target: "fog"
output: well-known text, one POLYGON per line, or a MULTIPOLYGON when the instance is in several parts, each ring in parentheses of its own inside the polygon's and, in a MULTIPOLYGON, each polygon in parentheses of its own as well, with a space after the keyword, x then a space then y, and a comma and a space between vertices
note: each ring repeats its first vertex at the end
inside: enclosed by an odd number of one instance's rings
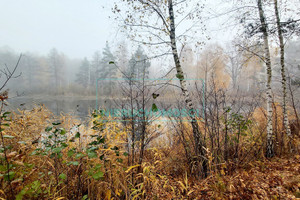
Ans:
POLYGON ((95 51, 104 47, 107 40, 113 40, 115 33, 115 28, 112 20, 109 20, 110 10, 110 1, 100 0, 91 0, 87 1, 77 0, 66 0, 62 1, 58 0, 49 1, 29 0, 28 1, 16 0, 11 1, 1 0, 0 3, 1 11, 0 15, 1 19, 6 19, 0 21, 0 25, 2 30, 0 34, 0 46, 8 46, 19 52, 26 52, 28 51, 39 54, 47 54, 49 50, 55 47, 69 56, 75 58, 81 58, 90 55, 95 51))
POLYGON ((254 0, 250 1, 230 0, 0 0, 0 189, 0 199, 80 199, 85 200, 108 199, 130 200, 155 199, 293 199, 299 197, 300 141, 300 5, 299 0, 254 0))
MULTIPOLYGON (((87 115, 96 105, 96 98, 103 103, 107 99, 117 94, 121 97, 120 82, 124 81, 124 72, 131 69, 135 64, 129 63, 135 60, 148 59, 147 78, 159 79, 168 73, 168 77, 175 77, 173 58, 169 55, 155 57, 162 53, 171 52, 167 46, 147 45, 135 42, 129 38, 131 32, 123 30, 122 21, 124 15, 113 13, 114 1, 102 1, 58 0, 44 1, 34 0, 20 1, 16 0, 10 1, 0 0, 1 11, 0 15, 1 19, 0 24, 2 30, 0 34, 0 63, 2 67, 7 66, 11 69, 15 66, 20 55, 23 54, 15 74, 16 78, 9 81, 5 88, 9 90, 11 108, 31 109, 34 104, 44 104, 57 114, 63 111, 68 113, 73 111, 74 115, 87 115), (96 97, 97 79, 115 77, 120 80, 113 82, 98 81, 98 96, 96 97), (83 111, 78 113, 78 106, 83 111), (112 85, 113 89, 106 89, 112 85)), ((239 35, 244 26, 236 22, 240 19, 239 13, 228 11, 234 7, 234 2, 221 1, 205 2, 203 8, 199 14, 201 18, 197 24, 189 23, 180 23, 177 30, 179 35, 185 33, 186 29, 192 32, 187 40, 179 42, 178 46, 182 64, 186 77, 193 80, 187 82, 196 95, 195 83, 202 89, 202 80, 206 80, 206 87, 212 87, 211 81, 217 79, 216 84, 221 88, 225 88, 230 91, 237 90, 248 94, 259 93, 264 90, 265 70, 262 63, 254 59, 247 61, 247 66, 243 66, 244 59, 247 55, 236 48, 236 44, 248 43, 247 38, 241 39, 239 35)), ((287 56, 291 63, 288 67, 288 71, 298 72, 295 60, 299 42, 296 37, 289 41, 287 48, 287 56)), ((275 65, 274 70, 274 85, 281 76, 275 65)), ((128 8, 125 4, 118 4, 123 12, 128 8)), ((168 87, 168 91, 181 93, 174 88, 168 87)), ((278 54, 274 54, 273 60, 278 63, 278 54)), ((147 34, 142 36, 141 41, 147 41, 147 34)), ((187 8, 192 10, 193 7, 191 3, 187 8)), ((171 99, 169 96, 161 99, 171 99)), ((173 79, 173 84, 178 85, 173 79)), ((151 23, 155 19, 149 19, 151 23)))

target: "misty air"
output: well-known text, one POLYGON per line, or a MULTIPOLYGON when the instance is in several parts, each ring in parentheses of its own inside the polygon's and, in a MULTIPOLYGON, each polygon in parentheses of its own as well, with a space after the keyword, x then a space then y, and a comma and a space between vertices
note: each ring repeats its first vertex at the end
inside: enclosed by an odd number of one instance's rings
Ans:
POLYGON ((6 200, 39 199, 68 200, 114 200, 187 199, 300 199, 300 100, 300 3, 296 0, 255 0, 245 1, 223 0, 208 1, 202 0, 97 0, 82 1, 78 0, 44 0, 10 1, 0 0, 0 191, 0 199, 6 200))

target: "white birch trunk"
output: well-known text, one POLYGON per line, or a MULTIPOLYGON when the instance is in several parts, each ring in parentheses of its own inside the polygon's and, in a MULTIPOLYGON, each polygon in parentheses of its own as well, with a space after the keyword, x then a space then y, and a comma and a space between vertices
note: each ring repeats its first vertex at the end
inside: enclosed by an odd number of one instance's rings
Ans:
POLYGON ((264 55, 265 53, 264 59, 266 64, 267 70, 267 82, 266 86, 267 106, 267 139, 266 158, 270 158, 274 156, 274 141, 273 136, 272 117, 273 113, 272 104, 272 96, 271 91, 272 93, 271 84, 272 74, 271 63, 269 46, 268 37, 268 28, 264 14, 262 3, 262 0, 258 0, 257 2, 259 14, 261 25, 261 29, 263 33, 264 47, 264 55))
POLYGON ((277 28, 278 36, 280 44, 280 56, 281 72, 282 80, 283 98, 282 104, 283 110, 283 123, 285 131, 288 137, 292 136, 291 135, 291 133, 289 125, 287 110, 287 105, 286 101, 287 95, 286 78, 285 69, 285 52, 284 41, 281 27, 280 23, 280 19, 278 9, 278 1, 276 0, 274 0, 274 7, 275 11, 277 28))
POLYGON ((204 174, 205 178, 207 175, 207 163, 206 154, 204 149, 205 145, 204 140, 201 133, 200 132, 198 123, 194 114, 194 108, 190 95, 188 91, 186 82, 180 61, 178 54, 176 40, 176 35, 175 20, 172 0, 168 0, 168 5, 170 21, 170 36, 172 52, 176 68, 177 74, 177 78, 179 78, 180 82, 180 84, 183 96, 184 96, 186 105, 189 110, 191 110, 192 119, 191 123, 193 131, 193 135, 195 144, 195 152, 198 157, 200 162, 202 162, 202 170, 204 174))

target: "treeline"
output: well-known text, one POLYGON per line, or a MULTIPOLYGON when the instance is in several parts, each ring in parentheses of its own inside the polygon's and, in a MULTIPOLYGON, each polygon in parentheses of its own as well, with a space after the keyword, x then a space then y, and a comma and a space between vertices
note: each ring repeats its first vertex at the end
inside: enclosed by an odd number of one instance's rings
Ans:
MULTIPOLYGON (((54 48, 49 51, 48 55, 37 55, 29 52, 23 53, 15 75, 19 77, 13 79, 8 83, 7 87, 10 90, 11 96, 15 96, 35 94, 64 94, 64 89, 71 85, 72 79, 72 75, 68 73, 68 69, 77 64, 77 60, 72 60, 54 48)), ((17 53, 10 49, 0 49, 0 58, 1 66, 6 66, 10 69, 15 67, 17 61, 20 55, 21 54, 17 53)))
MULTIPOLYGON (((160 72, 161 69, 157 63, 151 65, 151 61, 144 50, 140 45, 137 49, 131 53, 129 52, 126 44, 122 43, 113 51, 107 42, 102 51, 95 52, 90 58, 76 59, 71 59, 64 54, 60 52, 55 48, 49 51, 48 55, 38 55, 28 52, 23 54, 19 65, 16 74, 20 76, 9 83, 8 87, 15 96, 23 95, 36 94, 65 95, 69 94, 76 95, 95 95, 97 78, 100 92, 107 95, 110 94, 115 90, 118 94, 117 86, 119 83, 115 79, 123 80, 135 73, 137 78, 142 77, 141 73, 146 69, 146 73, 150 78, 150 71, 160 72)), ((242 91, 254 92, 258 90, 263 90, 265 78, 265 69, 261 60, 248 52, 240 49, 235 46, 235 40, 233 43, 225 48, 217 44, 208 45, 196 59, 193 49, 187 46, 182 49, 181 56, 181 61, 184 68, 189 79, 205 79, 207 84, 212 77, 217 78, 219 87, 238 89, 242 91)), ((293 86, 297 86, 300 82, 299 78, 300 70, 299 59, 297 53, 300 49, 299 44, 299 40, 290 41, 286 47, 287 76, 289 83, 293 86)), ((10 49, 1 48, 0 51, 0 60, 1 66, 14 67, 19 56, 19 54, 10 49)), ((276 64, 273 70, 273 84, 277 85, 276 80, 280 75, 280 66, 276 64)), ((279 63, 278 49, 274 48, 272 51, 272 58, 274 62, 279 63)), ((170 68, 171 60, 167 60, 166 66, 170 68)), ((156 78, 159 73, 155 73, 151 78, 156 78)), ((175 77, 174 73, 170 74, 175 77)), ((256 50, 259 51, 258 46, 256 50)))
POLYGON ((82 90, 83 89, 95 93, 97 84, 99 85, 98 90, 100 90, 101 94, 110 95, 119 93, 118 86, 118 82, 124 80, 131 78, 135 78, 138 79, 143 77, 142 75, 144 71, 149 76, 149 70, 151 63, 141 46, 138 47, 136 51, 132 54, 130 59, 128 59, 128 54, 125 46, 121 47, 121 49, 115 53, 115 56, 111 51, 110 47, 107 42, 102 54, 96 51, 91 60, 84 58, 76 75, 76 83, 80 88, 78 89, 82 90))
MULTIPOLYGON (((39 95, 39 94, 43 95, 47 94, 52 95, 95 95, 96 85, 97 78, 101 91, 105 89, 105 94, 110 94, 116 89, 117 83, 114 79, 118 78, 120 79, 134 75, 138 77, 141 72, 141 68, 147 68, 146 73, 149 74, 150 61, 148 59, 142 47, 138 47, 129 58, 129 53, 126 46, 118 45, 118 50, 113 53, 108 43, 106 45, 102 51, 103 52, 97 51, 89 60, 86 56, 83 60, 77 59, 70 59, 65 54, 60 52, 55 48, 49 51, 48 56, 38 55, 29 52, 23 53, 16 72, 16 79, 11 80, 6 87, 9 89, 12 96, 30 95, 34 94, 39 95)), ((20 54, 8 48, 0 49, 0 60, 1 66, 11 69, 15 66, 20 54)))

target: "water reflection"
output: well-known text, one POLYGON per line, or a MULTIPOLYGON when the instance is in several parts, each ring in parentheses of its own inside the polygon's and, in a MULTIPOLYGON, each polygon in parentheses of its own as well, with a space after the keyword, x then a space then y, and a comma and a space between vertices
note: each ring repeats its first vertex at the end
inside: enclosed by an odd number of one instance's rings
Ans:
POLYGON ((16 98, 12 98, 7 101, 8 105, 7 109, 10 110, 14 111, 18 109, 23 110, 31 110, 33 107, 41 105, 45 105, 52 113, 56 115, 60 115, 62 113, 70 114, 74 116, 77 116, 82 119, 88 118, 90 114, 95 108, 96 99, 89 99, 69 97, 49 98, 38 98, 22 97, 18 97, 16 98))

